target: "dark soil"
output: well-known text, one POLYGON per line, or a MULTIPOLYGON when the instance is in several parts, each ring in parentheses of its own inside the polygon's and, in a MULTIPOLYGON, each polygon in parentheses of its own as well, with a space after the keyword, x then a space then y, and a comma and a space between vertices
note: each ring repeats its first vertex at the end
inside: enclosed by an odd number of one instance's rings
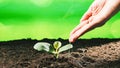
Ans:
POLYGON ((58 40, 62 42, 64 44, 62 45, 70 43, 67 41, 69 40, 57 39, 44 39, 39 41, 37 40, 26 39, 11 41, 0 42, 0 68, 120 68, 120 39, 102 39, 96 38, 98 39, 83 39, 77 40, 74 44, 73 42, 74 48, 68 51, 61 53, 58 59, 57 59, 51 54, 49 54, 45 52, 39 52, 33 49, 33 45, 38 42, 42 41, 43 42, 47 42, 52 44, 54 41, 58 40))

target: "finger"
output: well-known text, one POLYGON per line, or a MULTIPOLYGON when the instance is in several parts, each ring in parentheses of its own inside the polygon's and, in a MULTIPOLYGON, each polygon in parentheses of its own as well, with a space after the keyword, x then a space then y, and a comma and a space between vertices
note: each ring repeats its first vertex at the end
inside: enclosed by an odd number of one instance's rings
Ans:
POLYGON ((81 23, 73 29, 71 33, 70 34, 69 42, 73 42, 74 38, 74 33, 75 33, 85 25, 89 22, 88 21, 89 17, 93 14, 92 13, 89 8, 88 10, 83 16, 81 20, 81 23))
POLYGON ((89 17, 93 16, 92 15, 91 8, 89 8, 86 13, 82 16, 81 21, 81 22, 89 19, 89 17))
POLYGON ((95 28, 94 25, 95 24, 89 24, 91 23, 85 25, 73 34, 71 36, 69 39, 70 42, 74 42, 76 40, 85 33, 95 28))
POLYGON ((86 24, 88 23, 87 19, 86 21, 82 22, 71 31, 70 36, 73 34, 82 27, 86 24))
POLYGON ((88 20, 86 21, 85 22, 81 24, 79 28, 78 27, 73 30, 73 34, 72 32, 69 39, 69 42, 74 42, 74 37, 76 39, 81 35, 78 33, 87 23, 88 25, 88 20), (75 31, 75 29, 76 29, 76 30, 75 31))

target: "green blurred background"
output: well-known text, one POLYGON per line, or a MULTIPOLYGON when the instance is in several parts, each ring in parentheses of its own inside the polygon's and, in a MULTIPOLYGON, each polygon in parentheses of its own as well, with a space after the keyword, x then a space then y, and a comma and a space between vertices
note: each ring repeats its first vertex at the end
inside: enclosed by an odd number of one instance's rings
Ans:
MULTIPOLYGON (((94 0, 0 0, 0 41, 4 41, 11 40, 27 38, 37 39, 39 40, 44 38, 55 39, 59 38, 68 39, 70 31, 78 24, 81 17, 88 8, 93 1, 94 0)), ((119 25, 120 21, 120 13, 118 13, 103 26, 94 30, 91 31, 82 36, 81 38, 88 38, 86 39, 93 38, 120 38, 120 29, 119 25)))

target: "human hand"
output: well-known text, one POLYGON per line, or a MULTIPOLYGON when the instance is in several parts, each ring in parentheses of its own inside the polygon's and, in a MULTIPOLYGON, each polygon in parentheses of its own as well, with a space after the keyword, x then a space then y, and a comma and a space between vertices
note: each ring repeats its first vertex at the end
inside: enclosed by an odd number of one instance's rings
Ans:
POLYGON ((120 10, 120 0, 95 0, 84 15, 83 16, 80 22, 81 22, 78 26, 73 29, 70 35, 69 42, 73 42, 81 36, 87 32, 95 28, 103 25, 107 21, 120 10))

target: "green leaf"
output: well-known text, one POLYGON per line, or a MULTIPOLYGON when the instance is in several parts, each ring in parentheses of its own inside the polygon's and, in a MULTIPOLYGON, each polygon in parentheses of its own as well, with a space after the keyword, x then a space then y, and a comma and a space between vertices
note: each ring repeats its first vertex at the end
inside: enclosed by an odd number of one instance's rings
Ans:
POLYGON ((55 48, 54 50, 53 46, 48 47, 50 48, 49 52, 55 54, 55 48))
POLYGON ((56 43, 55 41, 53 45, 56 50, 60 48, 62 44, 60 41, 56 41, 56 43))
POLYGON ((73 48, 73 45, 72 44, 68 44, 64 46, 63 46, 59 49, 59 53, 67 50, 73 48))
POLYGON ((50 44, 45 42, 39 42, 34 45, 34 49, 40 51, 45 51, 49 52, 50 50, 50 44))

